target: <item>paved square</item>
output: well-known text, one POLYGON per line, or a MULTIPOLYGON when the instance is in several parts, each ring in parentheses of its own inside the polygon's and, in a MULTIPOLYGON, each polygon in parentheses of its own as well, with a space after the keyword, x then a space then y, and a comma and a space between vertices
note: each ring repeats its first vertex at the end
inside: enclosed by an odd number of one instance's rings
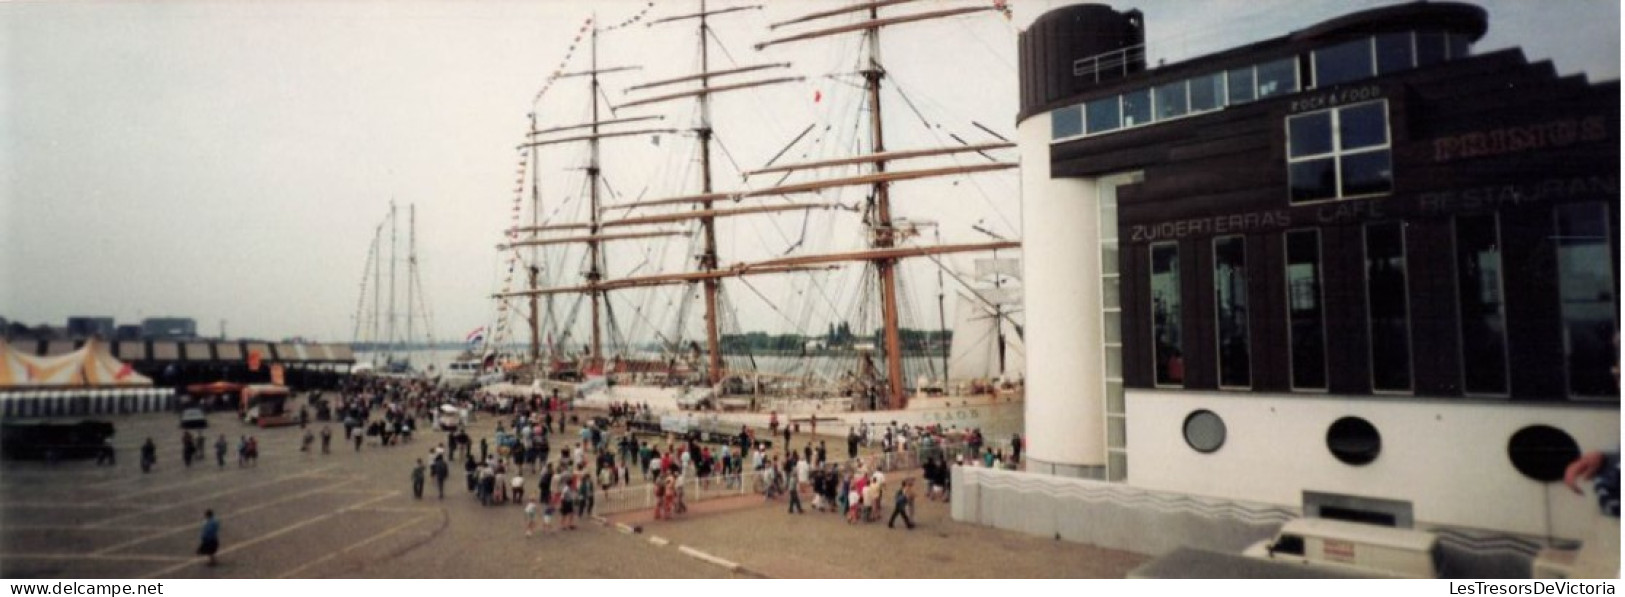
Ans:
MULTIPOLYGON (((381 448, 371 437, 358 453, 335 424, 332 454, 301 453, 299 427, 259 429, 243 425, 226 413, 210 414, 208 458, 183 467, 177 419, 172 413, 115 417, 118 465, 98 468, 89 460, 54 464, 7 461, 0 469, 0 575, 9 578, 523 578, 568 577, 651 578, 806 577, 1120 577, 1146 557, 952 522, 946 504, 920 501, 918 530, 887 529, 884 524, 848 525, 834 514, 787 515, 783 500, 767 502, 755 494, 695 502, 692 512, 674 521, 651 521, 648 512, 616 503, 611 519, 642 526, 640 535, 589 522, 576 529, 524 537, 522 508, 513 505, 481 507, 466 490, 460 466, 454 466, 444 500, 436 499, 432 480, 422 501, 411 497, 409 475, 414 461, 445 437, 441 434, 420 435, 413 443, 381 448), (204 510, 213 508, 222 525, 221 565, 207 568, 195 554, 204 510), (235 444, 243 434, 259 438, 261 456, 256 466, 238 467, 235 444), (158 447, 158 467, 144 475, 137 466, 139 446, 150 435, 158 447), (212 443, 223 433, 231 444, 225 467, 215 465, 212 443), (740 564, 738 572, 684 552, 698 552, 740 564), (666 545, 648 541, 658 535, 666 545)), ((490 435, 498 420, 487 416, 475 422, 469 433, 476 439, 490 435)), ((642 502, 643 484, 637 479, 621 500, 642 502)), ((535 475, 526 476, 533 492, 535 475)))

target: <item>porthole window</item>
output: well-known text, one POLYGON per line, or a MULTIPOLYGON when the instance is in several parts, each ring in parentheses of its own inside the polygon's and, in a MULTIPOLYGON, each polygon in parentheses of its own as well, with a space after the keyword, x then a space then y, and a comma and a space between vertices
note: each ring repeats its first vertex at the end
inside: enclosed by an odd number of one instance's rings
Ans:
POLYGON ((1519 430, 1511 436, 1507 448, 1508 456, 1516 470, 1528 478, 1542 482, 1551 482, 1563 479, 1567 465, 1580 456, 1580 450, 1576 441, 1564 431, 1547 425, 1532 425, 1519 430))
POLYGON ((1368 464, 1377 458, 1381 450, 1381 436, 1377 429, 1369 422, 1361 418, 1352 416, 1339 419, 1329 427, 1326 440, 1328 449, 1340 461, 1346 464, 1358 466, 1368 464))
POLYGON ((1216 414, 1208 410, 1199 410, 1190 414, 1185 420, 1183 426, 1184 437, 1190 447, 1200 453, 1211 453, 1216 451, 1224 444, 1226 437, 1226 427, 1222 419, 1216 414))

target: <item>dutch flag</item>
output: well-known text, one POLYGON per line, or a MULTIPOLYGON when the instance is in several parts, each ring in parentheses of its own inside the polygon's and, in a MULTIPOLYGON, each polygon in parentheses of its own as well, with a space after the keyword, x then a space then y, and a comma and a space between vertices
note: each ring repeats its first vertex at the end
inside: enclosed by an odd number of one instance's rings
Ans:
POLYGON ((482 326, 475 329, 468 334, 466 338, 466 342, 471 345, 478 344, 484 340, 486 327, 482 326))

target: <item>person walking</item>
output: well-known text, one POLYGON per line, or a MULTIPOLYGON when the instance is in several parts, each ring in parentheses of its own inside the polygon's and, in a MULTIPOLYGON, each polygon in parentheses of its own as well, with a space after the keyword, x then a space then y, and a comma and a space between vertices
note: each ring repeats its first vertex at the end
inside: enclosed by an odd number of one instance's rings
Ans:
POLYGON ((435 479, 439 499, 444 499, 444 487, 446 480, 449 475, 449 468, 444 458, 437 456, 430 468, 431 476, 435 479))
POLYGON ((903 519, 907 529, 912 530, 915 526, 910 517, 914 496, 914 480, 912 478, 903 480, 902 485, 896 493, 894 511, 888 523, 888 528, 895 528, 895 522, 900 515, 903 519))
POLYGON ((574 515, 576 508, 576 502, 578 497, 574 489, 573 482, 566 482, 560 500, 561 530, 571 530, 575 528, 574 515))
POLYGON ((330 447, 332 436, 332 434, 329 426, 324 425, 321 431, 321 448, 322 454, 326 455, 330 453, 330 447))
POLYGON ((223 469, 225 462, 225 458, 228 450, 229 444, 224 435, 221 433, 215 443, 215 451, 218 467, 223 469))
POLYGON ((414 496, 415 499, 422 499, 422 495, 425 482, 425 466, 421 458, 416 460, 416 464, 411 473, 411 478, 414 496))
POLYGON ((205 511, 205 520, 201 531, 200 544, 197 550, 197 555, 208 557, 207 565, 211 567, 217 565, 216 554, 219 548, 219 539, 220 525, 211 508, 205 511))
POLYGON ((195 445, 192 439, 192 434, 188 431, 183 431, 182 443, 183 445, 183 463, 186 468, 189 468, 194 457, 194 451, 195 445))
POLYGON ((156 462, 156 447, 152 439, 148 437, 140 449, 140 465, 143 473, 149 473, 156 462))
POLYGON ((524 506, 524 513, 526 522, 525 531, 525 536, 528 537, 532 536, 535 529, 538 510, 538 502, 533 498, 524 506))
POLYGON ((787 475, 787 481, 789 488, 789 506, 788 513, 792 514, 797 513, 805 514, 800 495, 800 481, 795 475, 787 475))
POLYGON ((581 518, 591 518, 595 504, 595 481, 592 476, 584 472, 580 475, 579 486, 579 500, 580 506, 579 511, 581 518))

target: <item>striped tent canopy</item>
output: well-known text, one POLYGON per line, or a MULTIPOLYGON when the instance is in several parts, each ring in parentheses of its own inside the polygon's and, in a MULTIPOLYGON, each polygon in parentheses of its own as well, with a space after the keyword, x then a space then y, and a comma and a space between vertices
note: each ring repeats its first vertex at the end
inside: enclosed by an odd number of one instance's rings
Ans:
POLYGON ((77 350, 64 354, 43 357, 25 354, 17 350, 0 338, 0 388, 55 387, 151 387, 153 380, 135 372, 131 366, 113 356, 105 342, 93 338, 77 350))

